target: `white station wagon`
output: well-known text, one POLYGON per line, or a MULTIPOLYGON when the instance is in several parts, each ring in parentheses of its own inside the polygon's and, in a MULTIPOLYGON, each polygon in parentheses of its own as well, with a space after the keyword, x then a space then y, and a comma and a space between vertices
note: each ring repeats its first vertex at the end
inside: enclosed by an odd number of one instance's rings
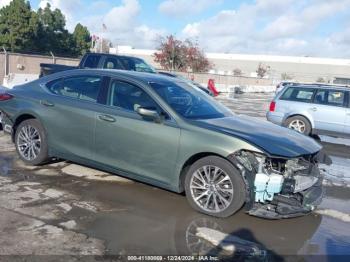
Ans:
POLYGON ((272 101, 267 115, 267 119, 272 122, 279 125, 288 127, 306 135, 327 135, 339 137, 350 137, 350 87, 332 86, 308 85, 293 85, 291 86, 286 86, 281 92, 277 93, 275 97, 272 101))

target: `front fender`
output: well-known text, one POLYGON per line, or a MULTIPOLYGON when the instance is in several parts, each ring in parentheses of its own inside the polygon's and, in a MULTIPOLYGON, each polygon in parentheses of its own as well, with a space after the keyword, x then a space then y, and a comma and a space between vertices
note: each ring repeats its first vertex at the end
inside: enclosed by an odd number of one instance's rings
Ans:
MULTIPOLYGON (((177 163, 175 173, 174 181, 172 181, 172 185, 180 185, 181 174, 183 169, 191 158, 198 155, 216 155, 229 160, 228 157, 233 153, 242 150, 255 151, 253 152, 264 153, 260 149, 241 139, 231 136, 226 135, 221 133, 194 127, 190 130, 181 130, 180 146, 179 147, 177 163)), ((175 191, 179 191, 181 189, 176 187, 175 191)))

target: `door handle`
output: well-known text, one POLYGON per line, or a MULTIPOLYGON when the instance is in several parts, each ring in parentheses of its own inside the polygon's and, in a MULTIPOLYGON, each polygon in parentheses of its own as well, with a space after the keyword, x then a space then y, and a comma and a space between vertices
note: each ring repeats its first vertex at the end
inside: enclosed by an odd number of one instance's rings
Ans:
POLYGON ((117 120, 113 117, 108 115, 100 115, 97 117, 101 120, 109 122, 114 122, 117 120))
POLYGON ((317 108, 315 107, 309 109, 312 111, 317 111, 317 108))
POLYGON ((54 104, 46 100, 41 100, 40 103, 41 104, 45 106, 50 107, 54 106, 54 104))

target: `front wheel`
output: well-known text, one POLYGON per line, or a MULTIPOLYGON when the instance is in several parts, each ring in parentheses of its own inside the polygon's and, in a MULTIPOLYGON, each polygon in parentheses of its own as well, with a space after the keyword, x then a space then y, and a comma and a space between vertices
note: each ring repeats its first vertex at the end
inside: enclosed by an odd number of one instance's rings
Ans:
POLYGON ((15 143, 17 152, 22 160, 29 165, 38 165, 43 164, 48 161, 48 148, 46 136, 45 131, 41 124, 38 120, 34 119, 30 119, 24 121, 17 127, 15 135, 15 143))
POLYGON ((198 211, 208 215, 219 217, 227 217, 237 212, 243 205, 245 201, 246 191, 246 187, 242 177, 238 170, 228 161, 222 158, 215 156, 210 156, 201 159, 195 162, 188 171, 185 180, 185 186, 186 196, 191 206, 198 211))

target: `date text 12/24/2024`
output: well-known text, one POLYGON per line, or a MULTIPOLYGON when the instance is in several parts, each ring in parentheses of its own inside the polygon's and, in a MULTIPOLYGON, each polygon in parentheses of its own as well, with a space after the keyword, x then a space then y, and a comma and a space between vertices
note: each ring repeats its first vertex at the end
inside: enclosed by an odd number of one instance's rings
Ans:
POLYGON ((128 256, 127 259, 129 261, 218 261, 219 259, 218 257, 212 256, 202 255, 204 256, 174 256, 170 255, 168 256, 128 256))

